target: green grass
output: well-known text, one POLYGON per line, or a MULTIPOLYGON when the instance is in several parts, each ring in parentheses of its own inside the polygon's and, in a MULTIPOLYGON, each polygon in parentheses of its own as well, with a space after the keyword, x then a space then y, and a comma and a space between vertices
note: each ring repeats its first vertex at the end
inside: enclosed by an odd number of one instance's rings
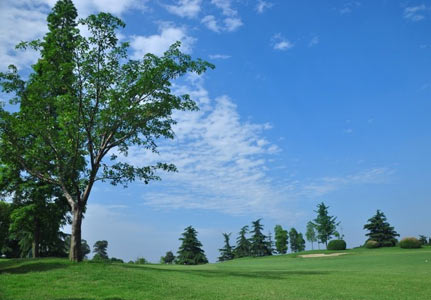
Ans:
POLYGON ((396 248, 347 250, 348 255, 336 257, 314 258, 301 258, 294 255, 240 259, 223 263, 194 266, 184 266, 109 264, 84 262, 77 264, 61 259, 17 260, 0 260, 0 298, 9 300, 56 299, 92 300, 97 299, 111 300, 160 299, 260 299, 344 299, 431 299, 431 247, 419 249, 404 249, 396 248))

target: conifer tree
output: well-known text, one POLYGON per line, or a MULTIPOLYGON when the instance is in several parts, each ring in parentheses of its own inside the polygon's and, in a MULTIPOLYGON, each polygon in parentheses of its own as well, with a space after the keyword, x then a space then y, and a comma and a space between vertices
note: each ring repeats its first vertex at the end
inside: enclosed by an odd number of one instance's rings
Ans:
POLYGON ((193 265, 209 263, 202 248, 202 244, 197 238, 197 231, 191 226, 187 227, 179 240, 183 242, 182 243, 177 253, 177 264, 193 265))
POLYGON ((365 235, 369 237, 368 241, 369 240, 373 240, 379 243, 380 247, 388 247, 395 246, 397 242, 396 236, 397 238, 399 235, 394 229, 387 221, 386 217, 383 212, 377 209, 376 215, 369 219, 367 224, 364 225, 364 229, 370 231, 365 235))
POLYGON ((249 240, 246 236, 248 232, 248 227, 247 225, 242 227, 238 235, 236 246, 234 250, 233 249, 234 257, 236 258, 247 257, 251 255, 250 253, 250 249, 251 245, 249 240))
POLYGON ((219 256, 218 261, 222 262, 223 261, 232 260, 234 257, 232 246, 230 244, 230 237, 231 233, 227 234, 228 233, 223 233, 224 240, 224 244, 225 243, 223 248, 219 249, 220 253, 220 258, 219 256))
POLYGON ((266 241, 267 250, 266 255, 273 255, 275 252, 274 246, 274 242, 272 238, 272 234, 269 230, 266 241))
POLYGON ((251 245, 250 250, 252 256, 256 256, 256 257, 269 255, 269 251, 268 246, 266 240, 266 236, 262 233, 263 227, 264 226, 260 223, 262 219, 258 219, 258 220, 252 222, 252 236, 250 239, 251 245))
POLYGON ((319 204, 318 205, 318 210, 316 211, 318 215, 314 221, 315 226, 316 224, 316 229, 318 233, 318 238, 320 242, 325 244, 327 247, 327 244, 331 237, 335 234, 337 225, 336 221, 336 217, 330 216, 329 217, 328 210, 329 206, 326 206, 323 202, 319 204))
POLYGON ((283 229, 281 225, 276 225, 274 229, 275 233, 275 244, 276 250, 278 254, 286 254, 288 247, 288 231, 283 229))

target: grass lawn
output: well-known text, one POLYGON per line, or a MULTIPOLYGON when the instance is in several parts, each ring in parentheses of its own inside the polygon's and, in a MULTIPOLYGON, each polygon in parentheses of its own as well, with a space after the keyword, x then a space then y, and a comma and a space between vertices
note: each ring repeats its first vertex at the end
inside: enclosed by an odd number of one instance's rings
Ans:
POLYGON ((357 249, 344 251, 347 255, 335 257, 311 258, 300 258, 293 255, 240 259, 229 262, 197 266, 108 264, 84 262, 79 264, 71 263, 64 259, 15 260, 0 260, 0 298, 7 300, 28 300, 63 299, 88 300, 99 299, 110 300, 155 299, 260 299, 332 299, 431 299, 431 247, 426 247, 421 249, 402 249, 398 248, 376 249, 357 249))

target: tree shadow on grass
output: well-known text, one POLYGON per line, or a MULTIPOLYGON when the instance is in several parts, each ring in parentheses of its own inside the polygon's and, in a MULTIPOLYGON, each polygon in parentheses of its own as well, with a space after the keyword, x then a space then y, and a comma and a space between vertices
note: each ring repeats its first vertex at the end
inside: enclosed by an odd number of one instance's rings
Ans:
MULTIPOLYGON (((331 272, 325 271, 293 271, 285 270, 263 271, 243 271, 221 270, 201 270, 189 269, 191 270, 183 269, 169 269, 147 268, 142 268, 141 270, 164 273, 162 272, 174 272, 186 274, 196 275, 209 278, 226 277, 232 276, 237 277, 256 279, 267 279, 271 280, 284 279, 294 276, 324 275, 327 275, 331 272)), ((133 268, 138 270, 140 269, 133 266, 125 265, 121 267, 128 268, 133 268)))
POLYGON ((66 264, 57 263, 41 262, 33 262, 27 261, 20 263, 15 261, 15 264, 0 265, 0 274, 6 273, 13 274, 23 274, 33 272, 42 272, 57 269, 67 268, 69 266, 66 264))

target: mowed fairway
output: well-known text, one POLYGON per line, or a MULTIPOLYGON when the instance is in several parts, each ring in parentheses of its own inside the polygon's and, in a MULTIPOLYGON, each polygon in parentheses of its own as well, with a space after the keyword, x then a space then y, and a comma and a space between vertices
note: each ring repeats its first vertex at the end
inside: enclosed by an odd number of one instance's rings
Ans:
POLYGON ((293 255, 241 259, 223 263, 194 266, 184 266, 109 264, 84 262, 79 264, 71 263, 63 259, 17 260, 0 260, 0 287, 1 299, 27 300, 36 299, 76 299, 85 300, 102 299, 106 300, 135 299, 305 299, 431 299, 431 247, 412 250, 396 248, 386 249, 359 249, 343 251, 349 254, 336 257, 310 258, 300 258, 293 255))

